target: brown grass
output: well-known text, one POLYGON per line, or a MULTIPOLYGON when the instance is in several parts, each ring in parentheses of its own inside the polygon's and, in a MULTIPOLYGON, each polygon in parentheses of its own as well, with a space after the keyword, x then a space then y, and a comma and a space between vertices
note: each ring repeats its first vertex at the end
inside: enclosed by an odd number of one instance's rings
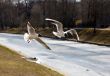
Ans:
POLYGON ((79 32, 79 34, 81 41, 85 41, 94 43, 103 44, 110 45, 110 28, 109 30, 107 29, 108 30, 104 29, 96 29, 96 33, 94 35, 93 30, 94 29, 89 28, 91 29, 86 28, 88 29, 81 29, 79 32))
POLYGON ((22 58, 21 57, 21 56, 14 52, 10 50, 9 49, 2 46, 0 46, 0 76, 63 76, 61 74, 57 73, 57 72, 43 66, 35 63, 29 62, 22 58))

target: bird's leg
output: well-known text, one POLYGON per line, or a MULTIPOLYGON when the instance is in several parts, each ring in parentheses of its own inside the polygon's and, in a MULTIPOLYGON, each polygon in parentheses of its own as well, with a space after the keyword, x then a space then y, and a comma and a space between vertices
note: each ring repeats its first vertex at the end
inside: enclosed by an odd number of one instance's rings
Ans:
POLYGON ((26 40, 28 41, 29 44, 30 42, 30 40, 26 40))

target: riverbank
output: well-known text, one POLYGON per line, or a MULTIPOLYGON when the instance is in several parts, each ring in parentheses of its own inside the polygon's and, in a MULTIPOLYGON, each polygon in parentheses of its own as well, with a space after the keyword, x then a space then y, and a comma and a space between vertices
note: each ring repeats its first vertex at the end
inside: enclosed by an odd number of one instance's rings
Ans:
POLYGON ((90 43, 102 45, 110 45, 110 28, 106 29, 99 29, 97 28, 95 33, 93 33, 93 29, 92 28, 90 29, 86 28, 88 29, 79 30, 79 32, 78 32, 81 40, 79 40, 85 42, 90 43))
MULTIPOLYGON (((96 28, 96 33, 93 33, 93 28, 78 28, 76 29, 80 38, 80 41, 78 42, 89 43, 101 45, 105 45, 109 46, 110 44, 110 28, 104 29, 96 28)), ((45 37, 54 38, 56 37, 52 34, 53 29, 46 28, 44 29, 40 28, 35 31, 45 37)), ((26 32, 26 30, 20 30, 16 28, 12 28, 14 29, 4 30, 6 31, 2 31, 0 32, 11 33, 17 34, 18 33, 22 33, 22 34, 26 32)))
POLYGON ((15 52, 7 48, 0 45, 0 76, 64 76, 60 74, 55 71, 52 70, 39 64, 38 64, 31 62, 27 61, 23 58, 21 57, 23 56, 19 55, 15 52))

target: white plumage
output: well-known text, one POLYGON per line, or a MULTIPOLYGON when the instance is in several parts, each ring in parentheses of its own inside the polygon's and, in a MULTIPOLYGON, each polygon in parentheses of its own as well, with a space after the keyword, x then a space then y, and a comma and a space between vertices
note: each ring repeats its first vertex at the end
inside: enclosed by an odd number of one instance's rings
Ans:
POLYGON ((30 42, 29 35, 30 34, 26 33, 24 35, 24 40, 27 41, 28 41, 28 44, 30 42))
POLYGON ((47 44, 40 39, 38 35, 35 31, 35 30, 31 25, 29 21, 27 24, 27 27, 28 33, 25 33, 24 36, 24 40, 28 42, 28 43, 33 39, 34 39, 44 46, 46 48, 50 50, 51 50, 49 46, 47 46, 47 44))
POLYGON ((48 18, 47 18, 44 20, 52 21, 52 25, 53 24, 56 26, 57 30, 57 32, 54 32, 53 30, 53 34, 59 38, 65 37, 66 35, 70 34, 73 35, 71 36, 76 35, 76 40, 79 40, 79 37, 77 31, 75 29, 71 29, 64 32, 63 29, 63 24, 60 22, 56 20, 48 18))

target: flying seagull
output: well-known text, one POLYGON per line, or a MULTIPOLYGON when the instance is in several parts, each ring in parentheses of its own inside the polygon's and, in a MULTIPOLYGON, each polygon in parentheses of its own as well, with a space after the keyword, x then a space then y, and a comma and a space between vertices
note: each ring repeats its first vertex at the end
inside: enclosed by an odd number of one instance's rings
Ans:
POLYGON ((54 32, 53 30, 53 34, 59 38, 61 38, 69 35, 70 33, 73 37, 73 35, 76 35, 76 40, 80 41, 79 40, 79 37, 77 31, 75 29, 71 29, 64 32, 63 29, 63 24, 60 22, 56 20, 48 18, 47 18, 44 20, 52 21, 52 25, 53 24, 56 26, 57 30, 57 32, 54 32))
POLYGON ((30 23, 29 21, 27 24, 27 27, 28 33, 25 33, 24 36, 24 40, 28 42, 29 44, 30 42, 30 41, 34 39, 44 46, 46 48, 50 50, 51 50, 49 46, 46 46, 48 45, 39 38, 39 34, 36 33, 35 30, 30 23))

